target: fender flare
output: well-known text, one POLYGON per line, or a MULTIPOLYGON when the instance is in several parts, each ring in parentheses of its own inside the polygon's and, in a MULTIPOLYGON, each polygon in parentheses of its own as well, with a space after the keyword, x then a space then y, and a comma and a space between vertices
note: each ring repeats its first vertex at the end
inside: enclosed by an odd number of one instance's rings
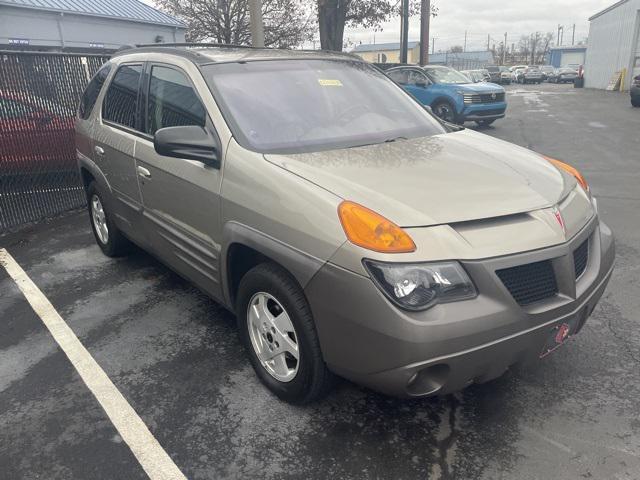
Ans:
POLYGON ((280 265, 293 276, 303 289, 323 265, 326 261, 306 253, 267 234, 248 226, 235 221, 230 221, 223 226, 223 241, 220 256, 220 274, 224 299, 228 306, 233 307, 233 302, 230 287, 230 280, 228 260, 230 247, 235 244, 239 244, 254 250, 280 265))
POLYGON ((107 189, 109 193, 113 193, 111 186, 109 182, 105 176, 102 171, 93 160, 80 152, 76 151, 77 155, 78 171, 82 176, 82 171, 83 169, 89 172, 94 178, 100 187, 107 189))

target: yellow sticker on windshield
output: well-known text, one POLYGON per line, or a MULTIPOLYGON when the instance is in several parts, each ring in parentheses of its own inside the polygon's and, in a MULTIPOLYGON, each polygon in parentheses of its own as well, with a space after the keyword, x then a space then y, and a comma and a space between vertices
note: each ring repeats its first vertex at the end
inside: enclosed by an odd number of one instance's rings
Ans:
POLYGON ((318 81, 321 86, 325 86, 342 87, 343 85, 341 81, 336 79, 318 79, 318 81))

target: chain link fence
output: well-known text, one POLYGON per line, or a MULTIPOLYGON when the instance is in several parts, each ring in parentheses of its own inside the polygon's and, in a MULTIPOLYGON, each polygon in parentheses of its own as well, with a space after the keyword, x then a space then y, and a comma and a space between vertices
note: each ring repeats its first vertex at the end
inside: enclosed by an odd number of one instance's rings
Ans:
POLYGON ((86 202, 76 165, 74 134, 74 120, 79 99, 87 83, 103 63, 108 60, 108 56, 29 52, 0 51, 0 233, 22 224, 46 218, 71 209, 82 207, 86 202))

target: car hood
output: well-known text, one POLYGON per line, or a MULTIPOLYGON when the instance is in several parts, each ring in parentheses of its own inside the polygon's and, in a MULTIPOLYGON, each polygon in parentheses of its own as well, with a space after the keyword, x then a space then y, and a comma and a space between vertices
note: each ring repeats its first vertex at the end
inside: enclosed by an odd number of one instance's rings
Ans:
POLYGON ((503 92, 504 88, 496 84, 488 83, 480 83, 464 84, 456 85, 457 89, 467 92, 480 93, 493 93, 491 92, 499 93, 503 92))
POLYGON ((460 222, 527 212, 556 205, 575 185, 573 177, 563 174, 539 155, 528 150, 476 132, 465 130, 459 132, 375 145, 328 151, 284 155, 274 154, 264 155, 267 160, 345 199, 365 205, 403 227, 435 225, 460 222))

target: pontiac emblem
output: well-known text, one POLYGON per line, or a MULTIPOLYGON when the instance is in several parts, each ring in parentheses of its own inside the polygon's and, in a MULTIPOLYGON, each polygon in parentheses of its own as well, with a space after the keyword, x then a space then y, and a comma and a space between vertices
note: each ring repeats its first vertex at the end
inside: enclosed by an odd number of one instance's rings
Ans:
POLYGON ((491 94, 492 101, 493 99, 494 101, 497 97, 497 96, 495 92, 491 94))
POLYGON ((557 207, 553 207, 552 211, 554 215, 556 220, 562 229, 563 233, 566 233, 566 228, 564 220, 560 211, 557 207))

